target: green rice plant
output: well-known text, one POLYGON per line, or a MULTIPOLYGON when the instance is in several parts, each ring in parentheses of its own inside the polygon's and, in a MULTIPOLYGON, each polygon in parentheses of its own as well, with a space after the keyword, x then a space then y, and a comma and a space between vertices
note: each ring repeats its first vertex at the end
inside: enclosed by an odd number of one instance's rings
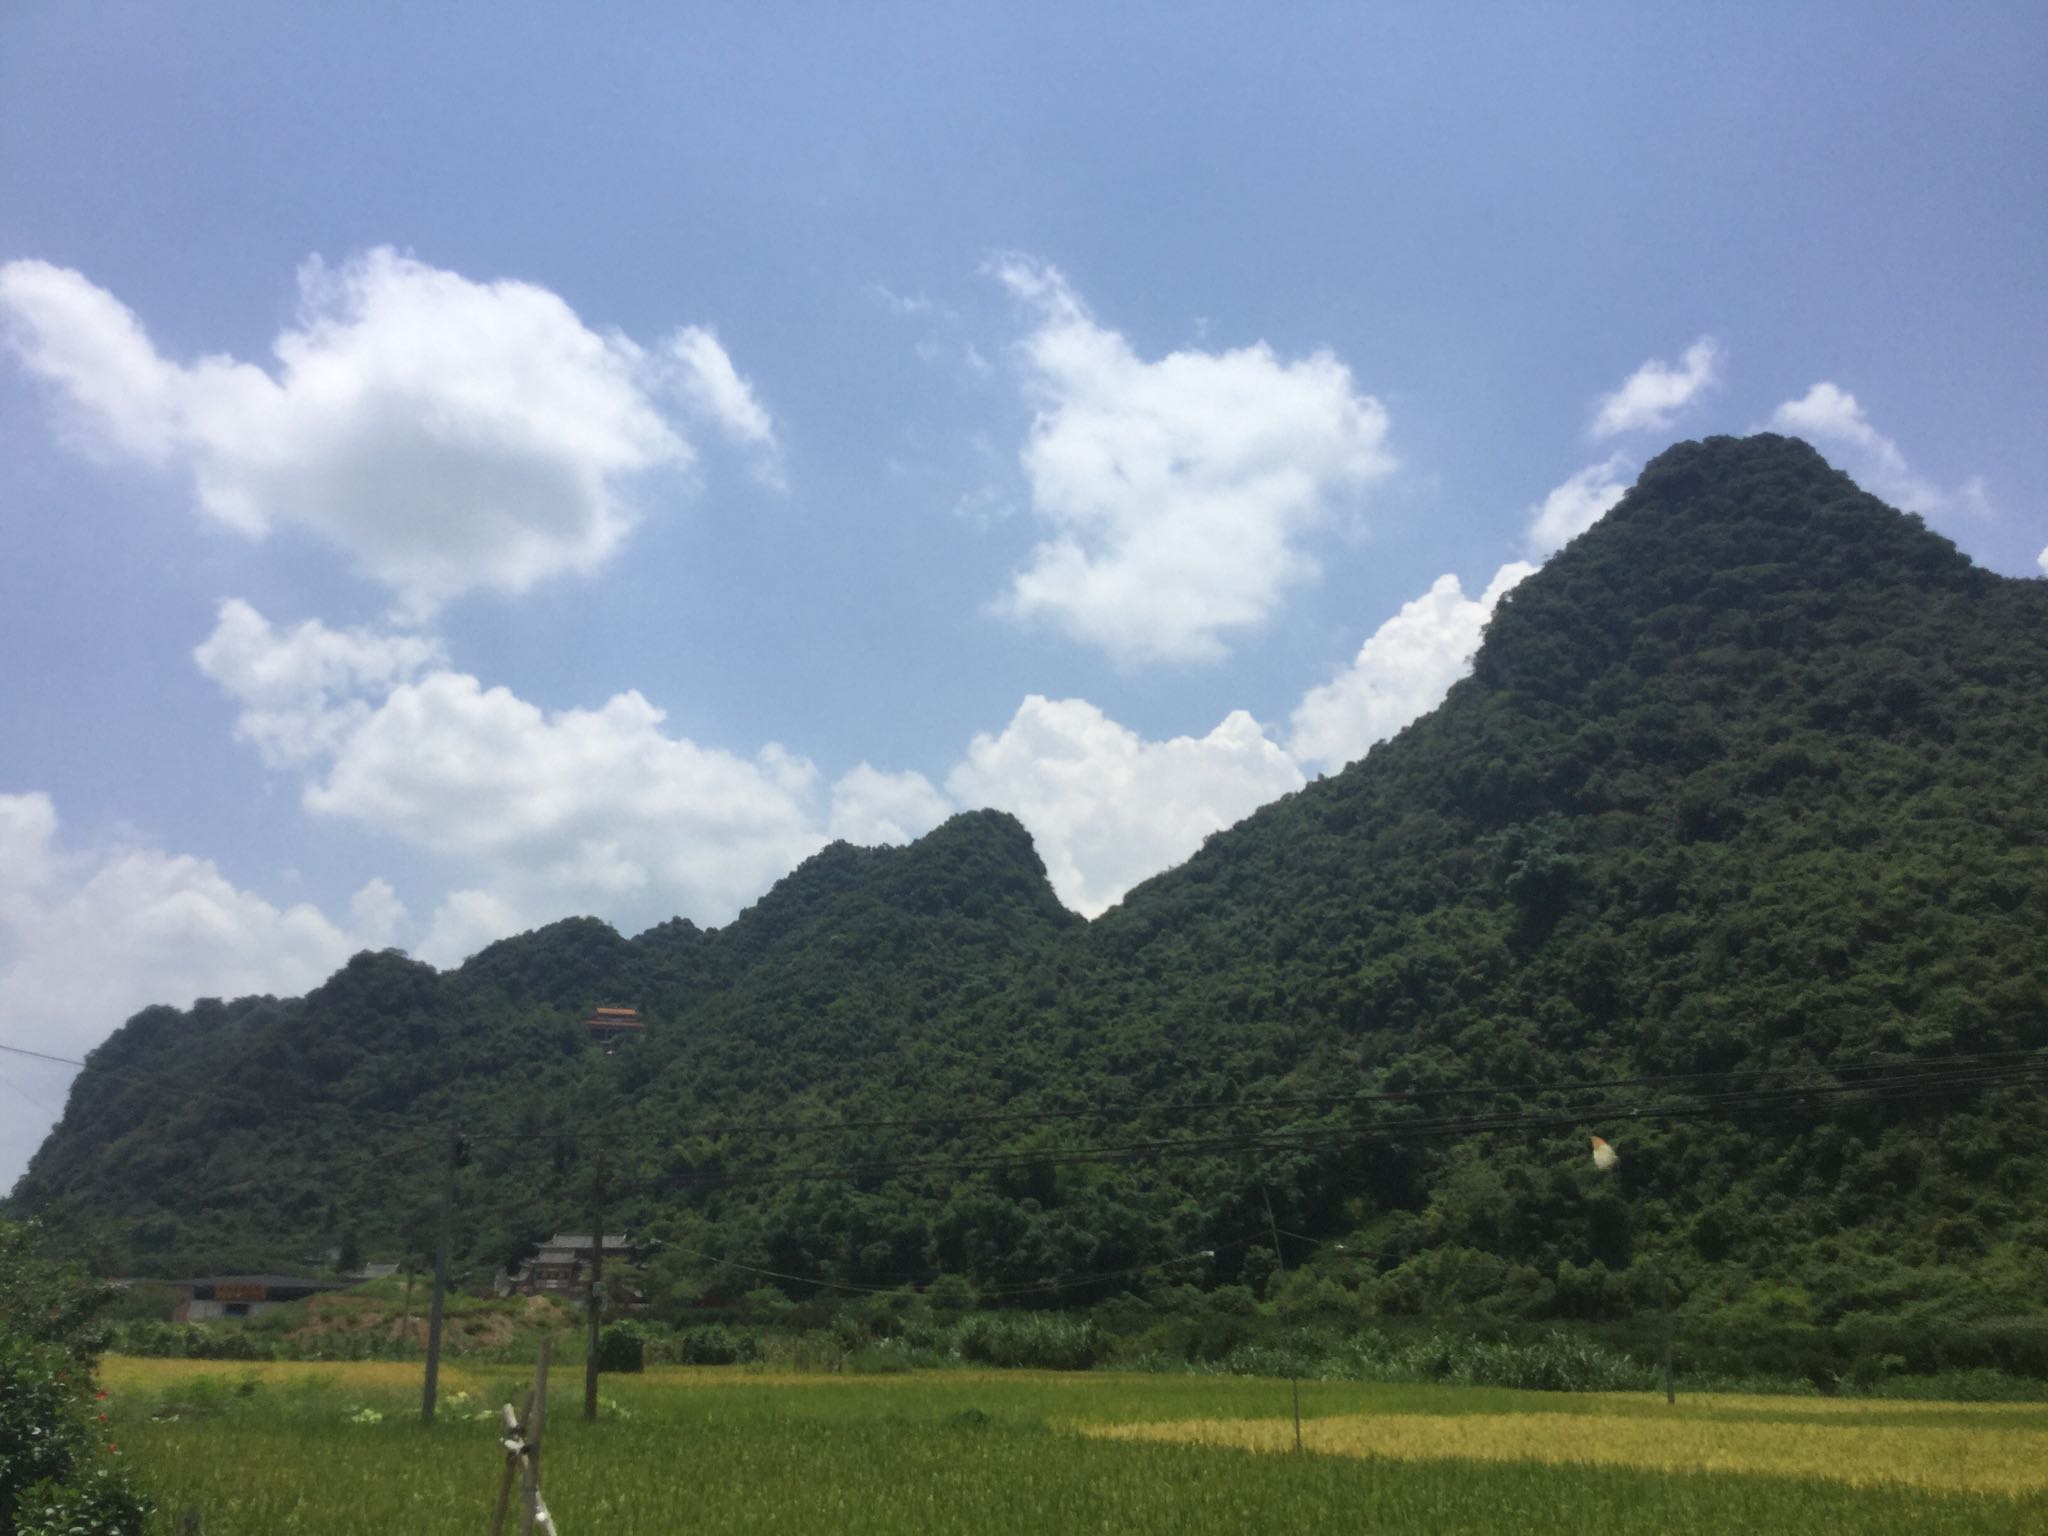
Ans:
MULTIPOLYGON (((1283 1381, 1205 1373, 919 1371, 860 1374, 797 1374, 762 1369, 654 1367, 641 1376, 606 1378, 599 1422, 582 1423, 578 1374, 555 1378, 543 1464, 548 1500, 568 1528, 625 1536, 832 1531, 858 1536, 934 1533, 1117 1531, 1137 1535, 1262 1529, 1486 1532, 1525 1536, 1588 1528, 1607 1536, 1851 1531, 1879 1536, 2036 1536, 2048 1528, 2048 1499, 2023 1484, 2048 1425, 2044 1408, 1760 1397, 1703 1399, 1666 1409, 1659 1396, 1305 1381, 1302 1395, 1311 1455, 1293 1456, 1289 1389, 1283 1381), (1950 1468, 1947 1488, 1784 1470, 1787 1463, 1834 1469, 1950 1468), (1375 1434, 1396 1449, 1349 1455, 1346 1440, 1375 1434), (1234 1427, 1198 1444, 1201 1425, 1234 1427), (1604 1464, 1581 1450, 1611 1446, 1604 1464)), ((418 1374, 393 1365, 343 1365, 303 1389, 284 1365, 246 1366, 260 1386, 244 1397, 227 1368, 203 1363, 110 1361, 122 1447, 159 1490, 163 1536, 193 1511, 210 1536, 327 1536, 383 1530, 434 1532, 482 1528, 502 1461, 490 1417, 500 1401, 520 1402, 531 1377, 516 1370, 444 1372, 443 1415, 431 1431, 417 1423, 418 1374), (175 1368, 220 1378, 221 1411, 205 1418, 154 1422, 142 1410, 175 1368)))

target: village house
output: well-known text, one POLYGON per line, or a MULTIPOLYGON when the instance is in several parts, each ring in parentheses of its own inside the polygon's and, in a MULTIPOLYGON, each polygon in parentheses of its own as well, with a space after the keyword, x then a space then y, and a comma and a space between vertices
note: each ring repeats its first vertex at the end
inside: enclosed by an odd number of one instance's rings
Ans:
MULTIPOLYGON (((549 1294, 587 1299, 593 1263, 593 1242, 589 1235, 557 1234, 542 1244, 534 1256, 512 1273, 499 1272, 493 1286, 498 1295, 524 1294, 528 1295, 549 1294)), ((607 1264, 623 1266, 632 1260, 632 1249, 625 1234, 603 1236, 602 1255, 607 1264)))

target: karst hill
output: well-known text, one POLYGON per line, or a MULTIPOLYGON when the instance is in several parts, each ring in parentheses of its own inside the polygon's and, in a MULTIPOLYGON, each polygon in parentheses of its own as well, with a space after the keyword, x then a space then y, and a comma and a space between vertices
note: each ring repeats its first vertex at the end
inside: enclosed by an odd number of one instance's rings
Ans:
POLYGON ((1208 1283, 1236 1278, 1270 1196, 1294 1253, 1384 1311, 1460 1308, 1536 1318, 1625 1312, 1667 1268, 1695 1295, 1786 1294, 1818 1317, 2010 1308, 2048 1284, 2048 1125, 2030 1069, 1990 1058, 2048 1044, 2048 584, 1990 574, 1789 439, 1767 435, 1681 444, 1659 456, 1611 513, 1502 601, 1473 670, 1441 707, 1345 770, 1263 809, 1090 924, 1059 907, 1023 827, 994 811, 961 815, 909 848, 826 848, 722 930, 671 921, 630 940, 582 918, 497 943, 445 975, 395 953, 361 955, 312 994, 145 1010, 93 1054, 61 1123, 12 1197, 110 1267, 139 1272, 280 1262, 350 1236, 373 1252, 416 1244, 455 1131, 469 1138, 458 1244, 487 1264, 576 1219, 602 1146, 620 1226, 770 1268, 884 1286, 955 1272, 999 1290, 1128 1270, 1209 1245, 1208 1283), (632 1002, 650 1028, 609 1057, 582 1036, 585 1009, 632 1002), (1624 1148, 1612 1177, 1584 1157, 1595 1131, 1624 1148))

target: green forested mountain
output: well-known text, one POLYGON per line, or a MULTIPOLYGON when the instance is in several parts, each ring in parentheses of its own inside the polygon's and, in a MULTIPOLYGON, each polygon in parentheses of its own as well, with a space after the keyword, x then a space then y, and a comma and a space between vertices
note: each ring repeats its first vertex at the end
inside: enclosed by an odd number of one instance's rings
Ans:
POLYGON ((2048 1028, 2048 583, 2000 578, 1852 485, 1803 444, 1769 435, 1675 446, 1609 515, 1503 601, 1472 673, 1435 712, 1352 766, 1256 813, 1089 925, 1060 909, 1022 827, 1000 813, 962 815, 908 849, 827 848, 724 930, 671 922, 630 940, 583 918, 498 943, 447 975, 393 953, 361 955, 309 996, 145 1010, 98 1050, 14 1199, 114 1267, 147 1271, 283 1261, 349 1238, 374 1253, 417 1242, 455 1128, 471 1137, 457 1241, 477 1261, 505 1260, 556 1227, 582 1228, 597 1152, 606 1154, 610 1225, 666 1241, 669 1268, 719 1283, 697 1254, 875 1286, 963 1273, 986 1291, 1087 1300, 1163 1259, 1214 1249, 1174 1279, 1262 1279, 1277 1226, 1285 1261, 1360 1311, 1624 1316, 1672 1271, 1689 1297, 1774 1318, 2033 1311, 2048 1284, 2048 1121, 2034 1084, 2003 1080, 1908 1096, 1827 1092, 1872 1065, 2042 1047, 2048 1028), (582 1040, 580 1014, 613 1001, 639 1004, 651 1029, 609 1058, 582 1040), (1535 1114, 1547 1123, 1482 1134, 1437 1122, 1535 1114), (1600 1176, 1584 1154, 1595 1131, 1622 1148, 1620 1168, 1600 1176), (1678 1103, 1733 1093, 1714 1114, 1663 1118, 1678 1103), (1760 1104, 1756 1087, 1812 1090, 1760 1104))

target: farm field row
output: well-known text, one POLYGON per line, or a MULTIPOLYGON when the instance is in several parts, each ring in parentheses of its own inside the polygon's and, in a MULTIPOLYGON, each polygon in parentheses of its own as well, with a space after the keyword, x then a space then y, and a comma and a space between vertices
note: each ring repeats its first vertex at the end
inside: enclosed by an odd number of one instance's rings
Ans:
MULTIPOLYGON (((853 1532, 1330 1530, 1657 1533, 1691 1531, 2048 1532, 2048 1408, 1701 1396, 1668 1408, 1660 1398, 1317 1383, 1303 1388, 1307 1455, 1295 1456, 1286 1382, 1201 1376, 951 1372, 875 1377, 674 1369, 606 1379, 599 1423, 580 1422, 580 1374, 556 1378, 543 1461, 548 1499, 569 1535, 810 1530, 853 1532)), ((242 1363, 107 1359, 109 1432, 160 1494, 162 1531, 197 1510, 210 1536, 483 1530, 501 1462, 490 1421, 497 1403, 523 1395, 526 1379, 509 1368, 447 1371, 442 1422, 429 1432, 417 1423, 417 1366, 242 1363)))

